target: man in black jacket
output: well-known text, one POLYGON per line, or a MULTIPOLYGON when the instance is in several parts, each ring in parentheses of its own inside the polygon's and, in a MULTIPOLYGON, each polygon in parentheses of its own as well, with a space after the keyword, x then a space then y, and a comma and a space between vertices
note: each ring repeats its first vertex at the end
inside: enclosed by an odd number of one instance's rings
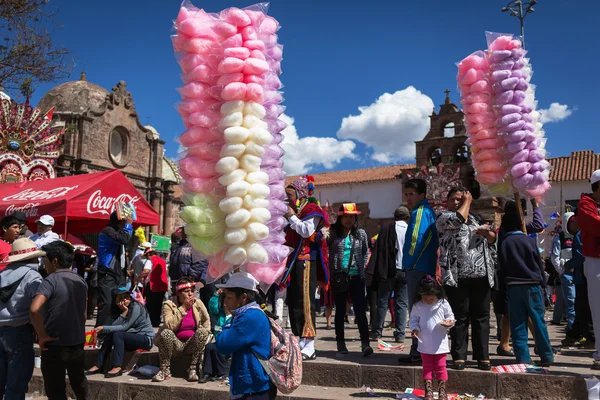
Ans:
POLYGON ((376 282, 378 287, 378 307, 373 324, 372 341, 381 338, 386 314, 389 307, 389 300, 393 291, 394 297, 395 330, 394 335, 396 343, 404 343, 408 309, 407 284, 402 264, 402 251, 405 239, 410 213, 406 207, 401 206, 394 213, 395 222, 388 224, 381 229, 367 269, 367 282, 376 282))

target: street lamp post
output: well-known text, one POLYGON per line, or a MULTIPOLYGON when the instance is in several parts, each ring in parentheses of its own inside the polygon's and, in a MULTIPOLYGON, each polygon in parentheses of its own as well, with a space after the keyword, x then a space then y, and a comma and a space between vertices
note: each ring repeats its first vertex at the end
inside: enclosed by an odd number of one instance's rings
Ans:
POLYGON ((525 43, 524 20, 526 15, 535 11, 533 8, 538 2, 535 0, 524 1, 522 0, 513 0, 508 3, 501 11, 506 12, 510 11, 510 16, 514 16, 518 18, 520 22, 520 29, 522 40, 522 47, 525 48, 525 43))

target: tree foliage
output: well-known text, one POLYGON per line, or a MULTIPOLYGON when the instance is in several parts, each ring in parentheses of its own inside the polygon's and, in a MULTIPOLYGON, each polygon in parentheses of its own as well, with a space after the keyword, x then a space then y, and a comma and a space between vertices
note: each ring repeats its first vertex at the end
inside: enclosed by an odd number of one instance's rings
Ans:
POLYGON ((19 93, 26 97, 31 94, 34 87, 41 83, 53 82, 67 78, 70 74, 73 66, 67 49, 54 43, 50 32, 60 27, 54 17, 57 10, 49 6, 49 0, 0 0, 0 84, 7 92, 15 94, 19 93))

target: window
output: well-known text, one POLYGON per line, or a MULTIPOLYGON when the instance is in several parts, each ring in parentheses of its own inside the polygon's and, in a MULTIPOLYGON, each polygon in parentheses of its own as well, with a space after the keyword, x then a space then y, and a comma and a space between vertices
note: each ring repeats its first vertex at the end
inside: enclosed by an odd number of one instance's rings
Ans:
POLYGON ((455 135, 455 124, 452 122, 448 122, 444 127, 444 137, 454 137, 455 135))
POLYGON ((109 152, 111 160, 116 164, 123 167, 126 163, 128 144, 128 134, 126 129, 122 127, 117 127, 111 132, 109 142, 109 152))
POLYGON ((436 166, 440 164, 442 160, 442 152, 440 148, 436 148, 430 152, 429 160, 431 164, 431 165, 436 166))
POLYGON ((463 163, 467 161, 468 161, 469 155, 469 149, 467 145, 460 145, 456 151, 455 158, 456 156, 456 161, 459 163, 463 163))

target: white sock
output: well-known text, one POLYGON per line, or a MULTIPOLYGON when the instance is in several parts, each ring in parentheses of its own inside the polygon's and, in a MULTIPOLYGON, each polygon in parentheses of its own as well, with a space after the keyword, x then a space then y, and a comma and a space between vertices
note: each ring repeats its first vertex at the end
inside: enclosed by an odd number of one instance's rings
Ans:
POLYGON ((305 338, 299 338, 298 342, 299 344, 300 349, 302 350, 304 348, 305 344, 306 343, 305 338))
POLYGON ((315 353, 314 340, 315 339, 303 338, 305 340, 305 344, 301 350, 302 353, 308 356, 312 356, 315 353))

